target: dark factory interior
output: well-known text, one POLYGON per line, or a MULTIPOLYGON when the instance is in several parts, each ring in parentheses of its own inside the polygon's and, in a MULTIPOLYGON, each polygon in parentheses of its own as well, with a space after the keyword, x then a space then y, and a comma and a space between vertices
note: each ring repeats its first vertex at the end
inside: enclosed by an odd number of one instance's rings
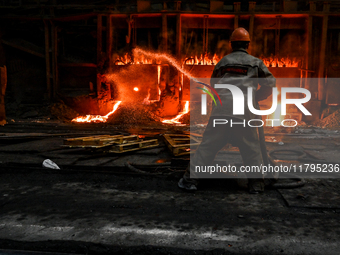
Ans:
POLYGON ((0 0, 0 254, 324 254, 339 254, 340 179, 340 1, 272 0, 249 1, 195 0, 0 0), (213 116, 203 114, 203 98, 212 97, 206 102, 209 113, 222 106, 223 96, 210 78, 240 77, 239 71, 255 68, 252 63, 240 64, 251 58, 257 60, 256 78, 261 89, 266 86, 268 77, 274 77, 277 94, 268 97, 258 103, 261 110, 270 109, 275 100, 277 109, 256 118, 262 125, 252 126, 254 119, 246 123, 255 132, 261 163, 263 189, 252 193, 253 178, 241 171, 250 153, 243 151, 231 126, 220 138, 231 137, 229 142, 218 151, 212 165, 222 164, 238 170, 220 178, 209 176, 193 184, 185 178, 193 161, 210 138, 208 132, 213 116), (220 66, 240 52, 245 55, 234 66, 222 70, 220 66), (234 33, 243 27, 250 39, 233 39, 234 33), (235 48, 241 41, 250 43, 243 51, 235 48), (271 174, 266 170, 280 169, 271 174))

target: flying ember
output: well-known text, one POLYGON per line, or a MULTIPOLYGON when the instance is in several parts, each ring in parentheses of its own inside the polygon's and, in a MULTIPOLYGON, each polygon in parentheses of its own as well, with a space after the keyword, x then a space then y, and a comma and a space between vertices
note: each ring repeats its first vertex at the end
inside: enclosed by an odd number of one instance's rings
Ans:
POLYGON ((154 53, 145 51, 139 48, 135 48, 133 51, 134 55, 142 55, 147 56, 151 58, 158 59, 162 59, 167 61, 174 67, 179 71, 185 75, 186 77, 190 78, 192 77, 190 73, 182 68, 178 63, 175 58, 172 57, 166 54, 154 53))

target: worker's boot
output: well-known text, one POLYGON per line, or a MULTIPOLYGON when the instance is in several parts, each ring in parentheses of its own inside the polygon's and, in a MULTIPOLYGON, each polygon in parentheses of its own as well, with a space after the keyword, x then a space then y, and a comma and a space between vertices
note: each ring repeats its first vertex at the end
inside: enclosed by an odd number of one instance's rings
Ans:
POLYGON ((263 179, 262 178, 260 179, 248 179, 248 190, 250 194, 256 194, 264 192, 264 190, 265 184, 263 179))
POLYGON ((196 184, 192 183, 193 182, 188 182, 183 178, 181 178, 178 183, 178 187, 187 191, 196 191, 197 189, 197 188, 196 184))

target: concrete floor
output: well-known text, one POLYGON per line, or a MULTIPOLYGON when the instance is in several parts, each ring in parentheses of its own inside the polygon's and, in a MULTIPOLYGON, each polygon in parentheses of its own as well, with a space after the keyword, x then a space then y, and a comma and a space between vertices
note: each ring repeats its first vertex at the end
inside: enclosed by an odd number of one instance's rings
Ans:
MULTIPOLYGON (((57 124, 17 123, 0 129, 0 163, 0 254, 6 254, 4 250, 24 250, 84 254, 338 254, 340 231, 340 197, 338 193, 340 185, 340 179, 328 178, 308 178, 305 186, 297 189, 285 190, 268 189, 261 195, 251 195, 237 185, 236 180, 205 180, 197 193, 187 193, 177 189, 177 183, 182 171, 167 174, 144 175, 129 171, 123 166, 126 161, 142 164, 153 163, 160 159, 171 160, 172 156, 164 145, 157 149, 142 151, 125 155, 101 155, 97 157, 79 150, 60 147, 63 137, 85 134, 122 132, 108 127, 99 129, 77 127, 57 124), (49 170, 41 167, 42 160, 49 158, 64 168, 61 170, 49 170)), ((278 147, 278 141, 283 141, 285 148, 302 148, 330 162, 340 162, 340 136, 335 130, 313 129, 300 129, 294 134, 267 134, 268 144, 269 151, 278 147)), ((167 128, 159 127, 156 132, 160 133, 167 128)), ((149 134, 155 131, 149 128, 149 134)))

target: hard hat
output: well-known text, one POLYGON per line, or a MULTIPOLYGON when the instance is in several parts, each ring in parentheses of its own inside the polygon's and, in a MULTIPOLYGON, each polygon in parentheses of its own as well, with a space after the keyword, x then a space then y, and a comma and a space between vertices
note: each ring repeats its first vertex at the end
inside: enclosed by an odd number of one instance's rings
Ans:
POLYGON ((230 39, 231 42, 236 41, 245 41, 250 42, 250 39, 249 34, 247 30, 241 27, 237 28, 232 32, 230 39))

